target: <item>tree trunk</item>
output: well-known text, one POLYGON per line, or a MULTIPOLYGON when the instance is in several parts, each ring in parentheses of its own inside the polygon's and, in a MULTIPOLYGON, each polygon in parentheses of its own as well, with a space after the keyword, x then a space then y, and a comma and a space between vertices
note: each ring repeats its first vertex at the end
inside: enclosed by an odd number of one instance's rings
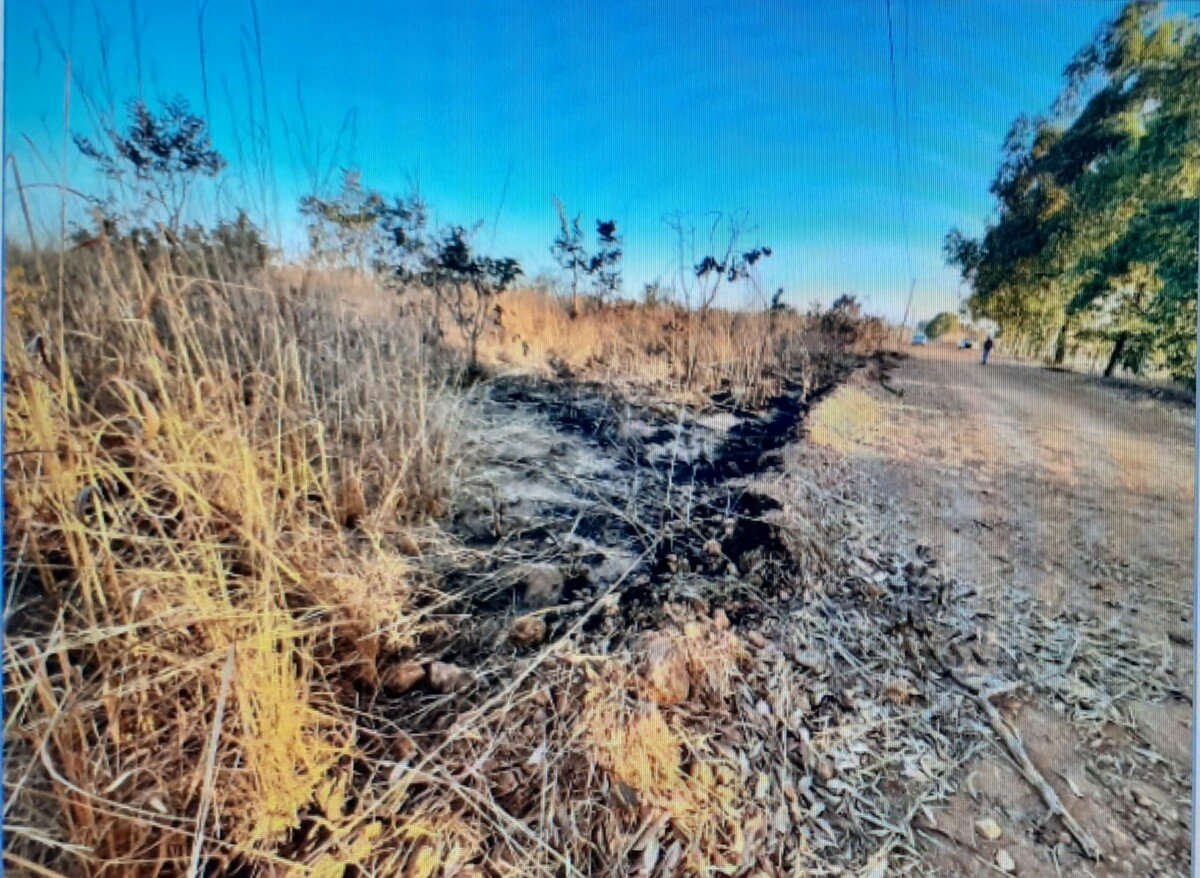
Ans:
POLYGON ((1123 333, 1118 336, 1107 364, 1103 373, 1104 377, 1111 377, 1117 366, 1124 351, 1128 338, 1128 333, 1123 333))
POLYGON ((1059 332, 1056 343, 1053 361, 1055 366, 1062 366, 1065 360, 1067 336, 1068 330, 1068 322, 1064 320, 1059 332))

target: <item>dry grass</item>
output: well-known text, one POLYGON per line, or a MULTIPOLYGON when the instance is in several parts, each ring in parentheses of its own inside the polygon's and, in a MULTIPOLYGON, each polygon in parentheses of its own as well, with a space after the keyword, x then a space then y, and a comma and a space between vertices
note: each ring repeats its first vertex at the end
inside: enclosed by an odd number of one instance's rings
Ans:
POLYGON ((631 303, 584 307, 575 318, 570 317, 565 303, 544 293, 524 290, 505 295, 501 331, 494 333, 484 353, 498 363, 548 366, 560 373, 623 386, 634 385, 697 403, 716 392, 729 392, 739 404, 758 405, 781 392, 786 381, 812 382, 814 362, 831 348, 811 318, 797 314, 714 310, 703 315, 669 305, 644 306, 631 303))
POLYGON ((306 863, 307 874, 333 875, 368 856, 373 829, 356 816, 370 801, 346 802, 354 771, 358 720, 345 702, 345 682, 372 679, 382 660, 414 645, 432 601, 410 582, 403 557, 386 547, 408 522, 443 511, 452 490, 454 401, 431 383, 434 372, 397 323, 369 325, 319 302, 240 283, 199 281, 141 267, 113 253, 68 267, 61 288, 27 289, 7 334, 6 463, 8 613, 6 663, 9 863, 66 875, 192 874, 241 863, 255 874, 290 874, 284 863, 306 863))
POLYGON ((809 424, 809 435, 814 443, 845 453, 865 447, 869 448, 886 440, 883 410, 873 397, 858 387, 844 386, 835 391, 817 410, 809 424))
MULTIPOLYGON (((438 588, 440 571, 485 563, 428 522, 447 517, 463 489, 464 457, 484 447, 472 437, 472 402, 445 377, 456 370, 422 342, 420 323, 364 288, 347 300, 336 277, 274 272, 253 279, 142 263, 127 253, 70 256, 54 281, 36 284, 14 275, 6 350, 6 579, 6 861, 15 871, 54 876, 244 875, 343 878, 359 875, 431 876, 733 873, 755 865, 781 875, 786 857, 813 856, 795 827, 806 819, 786 766, 788 735, 763 748, 775 723, 748 694, 748 678, 765 693, 767 682, 740 638, 713 617, 683 613, 657 636, 687 685, 683 700, 656 693, 645 645, 621 648, 577 638, 583 622, 520 663, 510 650, 483 661, 452 693, 424 683, 419 693, 388 693, 402 666, 428 668, 452 634, 461 605, 438 588)), ((804 326, 718 312, 692 327, 699 341, 691 382, 666 323, 681 316, 668 309, 612 308, 569 320, 555 301, 518 294, 508 302, 504 330, 530 340, 529 358, 686 394, 725 388, 749 401, 771 394, 805 365, 804 326)))

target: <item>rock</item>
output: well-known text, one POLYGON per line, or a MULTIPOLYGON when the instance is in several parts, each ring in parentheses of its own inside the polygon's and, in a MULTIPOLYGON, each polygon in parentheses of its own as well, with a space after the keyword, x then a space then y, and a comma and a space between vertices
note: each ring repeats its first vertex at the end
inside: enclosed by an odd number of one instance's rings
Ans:
POLYGON ((397 541, 397 547, 401 554, 411 557, 416 556, 421 554, 421 550, 419 545, 415 539, 409 534, 401 534, 397 541))
POLYGON ((690 693, 690 678, 685 654, 666 635, 659 633, 651 633, 645 638, 643 649, 645 664, 643 674, 647 697, 661 706, 671 706, 685 701, 690 693))
POLYGON ((724 609, 718 608, 712 612, 712 620, 714 627, 718 630, 723 631, 728 630, 730 626, 730 622, 724 609))
POLYGON ((467 670, 452 664, 440 662, 433 662, 429 667, 428 674, 430 685, 435 691, 446 694, 466 688, 474 679, 472 674, 467 670))
POLYGON ((714 557, 720 556, 722 553, 722 548, 720 542, 715 539, 710 539, 703 545, 703 550, 705 554, 714 557))
POLYGON ((519 647, 528 648, 538 645, 545 639, 547 632, 547 625, 542 618, 530 615, 517 618, 509 629, 508 638, 510 642, 519 647))
POLYGON ((1002 830, 993 818, 983 818, 975 821, 974 827, 976 832, 983 838, 990 841, 998 840, 1002 834, 1002 830))
POLYGON ((380 679, 381 684, 384 689, 394 693, 403 693, 424 680, 426 675, 425 668, 417 661, 406 661, 389 667, 381 674, 380 679))
POLYGON ((1006 850, 1001 849, 996 852, 995 859, 996 867, 1005 873, 1012 874, 1016 872, 1016 865, 1013 859, 1006 850))
POLYGON ((751 645, 757 649, 763 649, 767 646, 767 642, 765 638, 760 632, 755 631, 751 631, 746 634, 746 639, 751 645))
POLYGON ((523 567, 520 574, 520 579, 523 586, 523 601, 528 607, 541 608, 552 606, 560 602, 563 594, 564 582, 562 574, 554 565, 530 564, 523 567))
POLYGON ((835 769, 833 764, 830 760, 822 758, 817 764, 815 772, 818 777, 823 781, 829 781, 835 776, 835 769))

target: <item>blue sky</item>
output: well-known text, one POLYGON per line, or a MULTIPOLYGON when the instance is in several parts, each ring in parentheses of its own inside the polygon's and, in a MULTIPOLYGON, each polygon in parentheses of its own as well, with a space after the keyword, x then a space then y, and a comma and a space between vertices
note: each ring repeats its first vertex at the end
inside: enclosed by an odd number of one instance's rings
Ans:
MULTIPOLYGON (((258 77, 252 6, 230 0, 207 0, 204 19, 209 119, 216 145, 231 161, 224 201, 248 201, 282 239, 295 238, 297 197, 313 188, 313 168, 359 167, 370 187, 403 193, 415 179, 439 221, 487 222, 479 241, 521 259, 529 274, 554 268, 547 249, 556 227, 552 196, 589 219, 615 217, 625 236, 627 288, 676 276, 676 249, 663 217, 682 212, 700 223, 709 211, 742 211, 750 220, 744 243, 767 243, 776 253, 763 270, 764 288, 783 286, 794 305, 855 292, 874 312, 900 317, 911 277, 902 226, 890 84, 887 0, 766 3, 386 3, 259 0, 258 7, 266 99, 246 81, 258 77), (270 142, 271 196, 264 208, 257 177, 248 134, 252 114, 270 142)), ((955 273, 942 264, 941 240, 952 225, 978 233, 992 208, 988 189, 1005 133, 1018 113, 1044 111, 1058 92, 1063 66, 1121 4, 1086 0, 892 0, 903 176, 917 319, 956 306, 960 292, 955 273)), ((6 141, 27 183, 62 181, 85 190, 96 183, 63 138, 64 48, 72 62, 71 130, 89 132, 111 97, 120 105, 141 89, 149 100, 180 94, 204 111, 196 2, 91 2, 6 3, 6 141)), ((57 218, 49 190, 35 190, 35 212, 57 218)), ((8 231, 22 238, 10 207, 8 231)))

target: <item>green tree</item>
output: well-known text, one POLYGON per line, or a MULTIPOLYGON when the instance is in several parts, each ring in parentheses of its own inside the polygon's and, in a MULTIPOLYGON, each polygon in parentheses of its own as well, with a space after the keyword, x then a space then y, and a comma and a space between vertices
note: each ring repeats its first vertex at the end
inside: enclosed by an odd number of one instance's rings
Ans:
POLYGON ((925 332, 931 339, 935 339, 941 336, 955 331, 959 326, 959 321, 955 314, 948 312, 941 312, 931 319, 926 326, 925 332))
POLYGON ((586 290, 602 303, 610 300, 620 292, 622 284, 621 261, 623 257, 622 242, 615 220, 598 220, 596 224, 596 248, 594 252, 588 252, 579 214, 570 219, 562 202, 556 198, 554 202, 559 221, 559 232, 551 246, 551 254, 567 278, 570 295, 569 313, 573 318, 578 314, 580 293, 586 290))
POLYGON ((571 295, 569 311, 571 317, 577 316, 580 286, 590 260, 586 251, 580 216, 569 218, 562 202, 556 198, 554 204, 559 218, 560 230, 551 247, 551 254, 567 276, 571 295))
POLYGON ((991 192, 997 200, 997 218, 977 240, 953 231, 946 237, 946 255, 973 288, 965 304, 970 316, 989 318, 1028 351, 1043 350, 1053 339, 1055 360, 1061 362, 1068 348, 1080 343, 1108 346, 1107 375, 1119 366, 1136 371, 1150 364, 1165 368, 1180 381, 1193 380, 1195 354, 1198 145, 1200 110, 1200 39, 1195 18, 1167 15, 1163 3, 1133 0, 1067 65, 1065 86, 1048 118, 1020 118, 1011 130, 991 192))

